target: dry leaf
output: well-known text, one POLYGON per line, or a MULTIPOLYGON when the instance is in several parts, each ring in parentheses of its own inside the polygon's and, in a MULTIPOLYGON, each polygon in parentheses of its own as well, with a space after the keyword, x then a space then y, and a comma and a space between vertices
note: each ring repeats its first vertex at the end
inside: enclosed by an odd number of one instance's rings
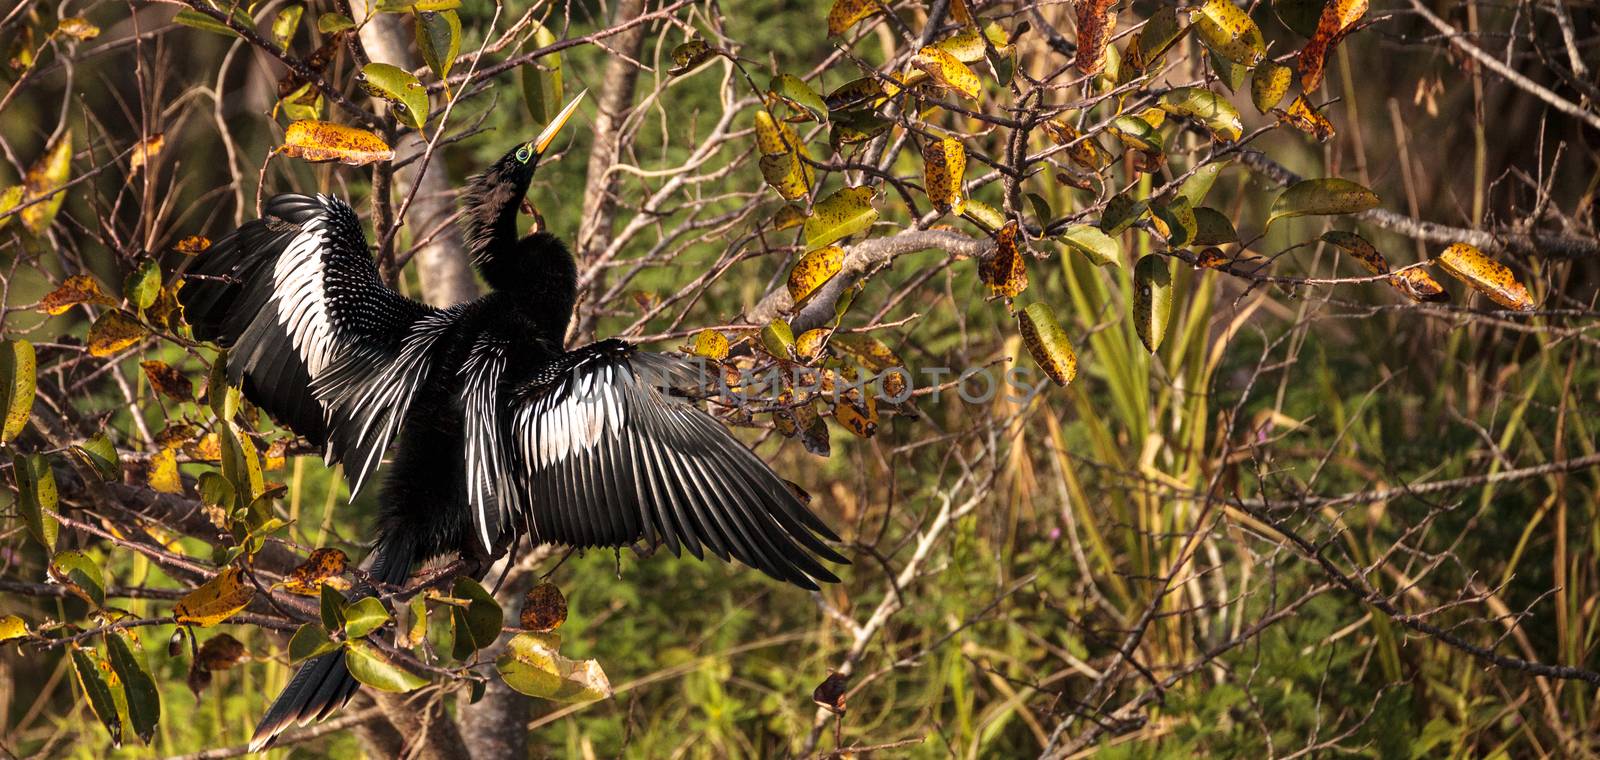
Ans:
POLYGON ((925 142, 923 156, 925 167, 925 189, 934 207, 943 213, 960 213, 963 199, 963 183, 966 164, 965 148, 959 140, 949 137, 925 142))
POLYGON ((1013 220, 1004 225, 997 234, 995 253, 982 261, 979 268, 980 279, 989 287, 991 293, 1013 299, 1028 287, 1028 278, 1023 248, 1017 241, 1019 225, 1013 220))
POLYGON ((337 161, 355 166, 394 159, 395 153, 381 137, 369 131, 336 123, 316 120, 302 120, 291 123, 285 132, 285 144, 277 149, 279 153, 311 162, 337 161))
POLYGON ((1076 56, 1074 64, 1080 72, 1089 75, 1100 73, 1105 64, 1105 53, 1116 26, 1117 16, 1112 8, 1117 0, 1078 0, 1075 4, 1078 35, 1076 56))
POLYGON ((1463 243, 1454 243, 1434 257, 1434 261, 1449 274, 1474 288, 1505 308, 1522 311, 1533 311, 1536 306, 1529 292, 1515 277, 1509 268, 1485 255, 1476 247, 1463 243))
POLYGON ((1314 136, 1320 142, 1326 142, 1334 136, 1335 132, 1333 125, 1323 114, 1311 108, 1303 95, 1299 95, 1290 105, 1286 111, 1280 111, 1280 122, 1288 124, 1306 133, 1314 136))
POLYGON ((115 301, 102 290, 97 280, 89 275, 75 275, 68 278, 59 286, 40 301, 39 310, 50 315, 58 315, 64 313, 74 306, 87 303, 101 305, 114 305, 115 301))
POLYGON ((977 100, 981 93, 981 82, 976 73, 949 52, 933 46, 929 46, 921 49, 909 62, 912 67, 925 73, 940 85, 969 100, 977 100))
POLYGON ((331 582, 346 571, 348 564, 348 557, 341 549, 324 547, 315 550, 282 581, 282 587, 291 593, 313 596, 321 594, 321 586, 328 585, 338 588, 344 584, 331 582))
POLYGON ((794 303, 798 305, 834 276, 841 270, 844 256, 843 250, 837 246, 830 245, 807 253, 795 264, 788 277, 787 286, 794 303))
POLYGON ((567 603, 564 596, 554 583, 543 582, 530 589, 525 595, 519 619, 523 628, 543 633, 553 631, 565 622, 568 614, 567 603))
POLYGON ((1330 0, 1324 6, 1314 34, 1300 53, 1298 59, 1302 89, 1307 93, 1316 90, 1322 81, 1326 57, 1344 36, 1349 33, 1368 9, 1368 0, 1330 0))
POLYGON ((178 623, 209 627, 220 623, 248 606, 254 594, 254 589, 243 577, 242 571, 234 567, 229 567, 182 598, 173 608, 178 623))
POLYGON ((146 328, 133 318, 118 310, 111 310, 103 313, 90 328, 88 336, 88 348, 92 356, 102 358, 111 356, 140 342, 146 335, 146 328))

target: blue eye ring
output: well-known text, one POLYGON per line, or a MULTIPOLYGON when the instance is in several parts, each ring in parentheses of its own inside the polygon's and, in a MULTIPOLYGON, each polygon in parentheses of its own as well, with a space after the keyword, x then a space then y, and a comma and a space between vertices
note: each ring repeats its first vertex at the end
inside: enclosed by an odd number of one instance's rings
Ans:
POLYGON ((516 159, 523 164, 527 163, 531 157, 532 153, 530 146, 524 145, 516 152, 516 159))

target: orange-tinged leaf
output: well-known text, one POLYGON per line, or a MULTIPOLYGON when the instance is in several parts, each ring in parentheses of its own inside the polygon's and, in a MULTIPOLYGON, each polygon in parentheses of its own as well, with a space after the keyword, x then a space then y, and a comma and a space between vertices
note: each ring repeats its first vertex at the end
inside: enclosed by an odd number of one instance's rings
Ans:
POLYGON ((1320 112, 1312 109, 1303 94, 1293 100, 1287 110, 1280 113, 1280 121, 1313 136, 1320 142, 1326 142, 1336 134, 1332 123, 1320 112))
POLYGON ((254 588, 243 577, 242 571, 235 567, 228 567, 204 584, 184 596, 173 608, 178 623, 207 627, 217 625, 245 608, 253 598, 254 588))
POLYGON ((66 197, 64 192, 57 192, 70 181, 73 132, 68 128, 28 170, 25 178, 23 203, 47 199, 22 209, 20 213, 24 226, 35 235, 42 235, 52 224, 66 197))
POLYGON ((966 164, 965 148, 959 140, 949 137, 925 142, 923 156, 925 167, 925 189, 934 207, 943 213, 960 213, 963 197, 963 183, 966 164))
POLYGON ((59 315, 80 304, 114 305, 115 301, 103 290, 96 279, 89 275, 75 275, 68 278, 59 286, 40 301, 39 310, 50 315, 59 315))
POLYGON ((194 397, 193 383, 186 375, 164 362, 154 360, 142 361, 140 366, 153 388, 164 395, 178 401, 192 401, 194 397))
POLYGON ((279 153, 311 162, 337 161, 355 166, 394 159, 395 153, 380 136, 359 128, 318 120, 302 120, 291 123, 286 131, 284 145, 278 148, 279 153))
POLYGON ((845 398, 840 398, 835 405, 835 420, 858 437, 869 438, 875 434, 878 426, 878 416, 876 410, 875 397, 868 395, 864 404, 845 398))
POLYGON ((937 47, 929 46, 921 49, 910 61, 911 66, 925 73, 940 85, 969 100, 977 100, 981 93, 981 82, 976 73, 949 52, 937 47))
POLYGON ((174 245, 174 250, 187 255, 196 255, 205 251, 211 247, 212 242, 209 238, 199 235, 192 235, 184 238, 174 245))
POLYGON ((1108 164, 1109 159, 1099 148, 1092 138, 1083 138, 1077 129, 1063 119, 1058 118, 1043 122, 1041 126, 1051 141, 1060 146, 1068 146, 1068 157, 1075 164, 1096 174, 1108 164))
POLYGON ((692 350, 694 354, 717 361, 725 359, 729 353, 729 342, 726 336, 719 331, 711 329, 703 329, 696 333, 693 341, 692 350))
POLYGON ((348 557, 342 550, 330 547, 322 547, 315 550, 282 581, 282 587, 288 592, 301 595, 313 596, 320 595, 322 586, 329 585, 337 589, 346 585, 337 577, 344 573, 348 566, 348 557))
POLYGON ((1358 263, 1372 275, 1388 274, 1390 270, 1387 260, 1369 241, 1354 233, 1336 230, 1332 230, 1322 234, 1321 239, 1339 248, 1355 258, 1358 263))
POLYGON ((878 12, 879 8, 877 0, 835 0, 827 16, 827 24, 828 34, 832 36, 838 36, 860 21, 878 12))
POLYGON ((801 207, 793 204, 789 204, 780 209, 773 219, 773 230, 778 231, 786 230, 803 225, 807 215, 801 207))
POLYGON ((1019 328, 1024 345, 1034 360, 1055 384, 1063 387, 1071 383, 1077 373, 1077 359, 1067 335, 1058 323, 1053 311, 1047 303, 1039 302, 1030 305, 1018 314, 1019 328))
POLYGON ((1090 75, 1099 73, 1105 65, 1106 51, 1117 23, 1117 15, 1113 9, 1116 0, 1077 0, 1075 5, 1078 36, 1076 57, 1074 64, 1080 72, 1090 75))
POLYGON ((841 270, 844 256, 843 250, 837 246, 830 245, 806 253, 794 266, 788 275, 787 286, 794 303, 798 305, 834 276, 841 270))
POLYGON ((569 613, 565 597, 555 584, 548 582, 542 582, 531 589, 525 594, 519 620, 523 628, 543 633, 553 631, 565 622, 569 613))
POLYGON ((1409 298, 1418 302, 1449 302, 1450 296, 1434 278, 1421 268, 1412 268, 1396 272, 1390 280, 1394 287, 1409 298))
POLYGON ((90 328, 88 336, 88 347, 91 355, 100 358, 111 356, 138 343, 146 336, 146 330, 143 325, 121 311, 111 310, 103 313, 90 328))
POLYGON ((136 146, 130 157, 130 175, 136 173, 141 169, 146 167, 161 151, 164 146, 164 134, 159 132, 151 135, 136 146))
POLYGON ((1002 227, 997 235, 995 253, 989 258, 982 260, 979 269, 980 278, 989 288, 991 293, 1013 299, 1028 287, 1028 278, 1023 247, 1018 241, 1019 225, 1013 220, 1002 227))
POLYGON ((1508 267, 1490 258, 1477 248, 1465 243, 1454 243, 1434 257, 1434 261, 1447 273, 1474 288, 1505 308, 1523 311, 1532 311, 1537 307, 1527 289, 1518 281, 1508 267))
POLYGON ((1314 91, 1321 83, 1325 66, 1326 57, 1337 44, 1368 11, 1369 0, 1330 0, 1324 6, 1314 34, 1300 53, 1298 59, 1302 89, 1306 92, 1314 91))
POLYGON ((1248 67, 1256 64, 1265 55, 1265 43, 1260 29, 1245 11, 1229 0, 1208 0, 1194 12, 1191 18, 1192 25, 1204 43, 1215 52, 1232 62, 1248 67))

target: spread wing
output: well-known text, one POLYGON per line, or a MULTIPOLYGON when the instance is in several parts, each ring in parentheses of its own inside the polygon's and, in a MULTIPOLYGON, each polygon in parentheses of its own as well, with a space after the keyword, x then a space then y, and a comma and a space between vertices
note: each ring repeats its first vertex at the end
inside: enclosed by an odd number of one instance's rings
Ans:
POLYGON ((816 581, 836 582, 837 578, 817 560, 848 562, 822 541, 839 539, 774 472, 705 411, 664 389, 694 377, 692 366, 668 356, 642 352, 621 341, 609 340, 578 349, 526 377, 512 378, 502 386, 499 428, 506 440, 499 448, 507 470, 485 480, 506 480, 513 489, 496 511, 474 512, 482 534, 503 530, 528 534, 536 540, 585 547, 626 545, 641 539, 664 542, 676 556, 685 548, 698 559, 708 551, 724 560, 733 559, 805 588, 816 589, 816 581))
POLYGON ((358 490, 378 464, 403 419, 410 400, 427 376, 433 342, 448 328, 454 312, 440 311, 401 296, 382 283, 357 216, 349 206, 333 197, 284 194, 267 201, 264 215, 222 238, 200 256, 186 274, 180 297, 196 337, 229 348, 229 381, 242 386, 245 396, 291 430, 326 448, 328 461, 344 463, 353 493, 358 490))

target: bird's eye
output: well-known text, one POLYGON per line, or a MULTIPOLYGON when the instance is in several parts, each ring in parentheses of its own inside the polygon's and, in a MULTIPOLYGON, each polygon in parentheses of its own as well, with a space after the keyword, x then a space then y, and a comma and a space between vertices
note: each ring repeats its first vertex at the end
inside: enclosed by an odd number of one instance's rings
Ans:
POLYGON ((522 163, 527 163, 531 156, 532 152, 530 146, 524 145, 516 152, 516 159, 522 163))

